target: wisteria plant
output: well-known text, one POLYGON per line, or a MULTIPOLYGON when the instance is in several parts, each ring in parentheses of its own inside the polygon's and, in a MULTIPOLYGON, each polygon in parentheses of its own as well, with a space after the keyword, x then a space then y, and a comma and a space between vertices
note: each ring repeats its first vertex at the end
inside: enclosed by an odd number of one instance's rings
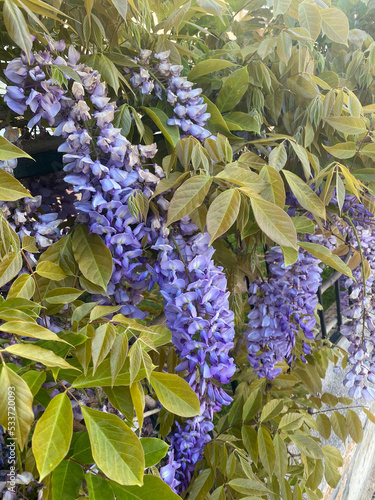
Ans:
POLYGON ((324 486, 337 487, 343 462, 339 450, 326 443, 332 431, 345 443, 348 437, 359 443, 363 434, 355 400, 361 398, 370 404, 363 411, 375 423, 370 407, 375 397, 375 324, 373 290, 375 271, 375 146, 373 140, 375 49, 371 6, 364 2, 289 1, 203 0, 153 3, 121 0, 45 2, 41 0, 4 0, 1 20, 3 97, 0 112, 0 466, 0 492, 4 499, 55 500, 97 499, 138 500, 321 499, 324 486), (318 290, 329 273, 338 273, 344 321, 340 331, 350 344, 347 352, 320 336, 318 290), (347 398, 323 392, 323 381, 330 365, 346 371, 347 398), (30 160, 47 151, 55 161, 42 159, 44 176, 30 160))

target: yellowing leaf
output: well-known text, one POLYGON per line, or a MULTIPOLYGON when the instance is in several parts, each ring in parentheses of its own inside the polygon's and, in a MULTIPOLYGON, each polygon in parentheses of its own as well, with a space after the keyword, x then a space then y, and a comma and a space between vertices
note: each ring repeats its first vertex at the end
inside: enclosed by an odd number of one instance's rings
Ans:
POLYGON ((32 423, 34 419, 34 414, 32 408, 33 396, 27 383, 17 374, 6 365, 2 367, 0 378, 0 424, 6 429, 13 428, 10 435, 18 440, 18 446, 23 450, 32 423), (10 397, 13 393, 14 397, 14 406, 10 404, 12 401, 10 397), (14 422, 7 416, 15 416, 14 422))
POLYGON ((316 40, 320 33, 322 21, 321 19, 320 10, 314 3, 303 2, 298 5, 298 14, 300 25, 308 30, 313 40, 316 40))
MULTIPOLYGON (((356 152, 356 146, 354 142, 349 141, 347 142, 335 144, 334 146, 326 146, 322 144, 325 149, 333 156, 340 159, 346 159, 350 158, 354 156, 356 152)), ((375 150, 374 152, 374 158, 375 156, 375 150)))
POLYGON ((175 193, 169 205, 167 225, 169 225, 173 222, 177 221, 190 214, 191 212, 202 204, 208 192, 212 182, 212 178, 210 176, 196 175, 189 179, 180 186, 175 193))
POLYGON ((353 117, 347 116, 340 116, 336 117, 323 118, 324 120, 336 130, 340 132, 345 134, 356 135, 366 132, 366 125, 364 121, 360 118, 353 117))
POLYGON ((36 425, 32 440, 32 447, 37 466, 40 476, 39 480, 41 481, 61 462, 68 452, 73 432, 73 413, 70 400, 66 394, 62 393, 54 397, 49 404, 36 425))
POLYGON ((252 196, 250 199, 255 219, 260 228, 270 239, 283 246, 297 248, 297 237, 295 228, 291 219, 283 209, 257 196, 252 196))
POLYGON ((325 219, 326 214, 325 207, 321 200, 311 188, 299 177, 293 173, 285 170, 283 172, 290 187, 293 193, 302 207, 321 218, 325 219))
MULTIPOLYGON (((3 169, 0 169, 0 201, 15 201, 25 197, 31 197, 29 191, 24 188, 21 183, 3 169)), ((1 148, 1 142, 0 145, 1 148)))
POLYGON ((353 410, 349 409, 346 414, 346 421, 349 433, 352 438, 356 443, 360 443, 362 441, 363 437, 363 430, 362 423, 357 413, 353 410))
POLYGON ((350 269, 338 256, 334 254, 327 248, 321 245, 308 242, 300 242, 297 244, 306 250, 321 261, 336 270, 344 274, 349 277, 352 277, 352 273, 350 269))
POLYGON ((190 417, 198 415, 200 412, 200 404, 197 396, 186 381, 177 375, 154 371, 151 375, 150 380, 152 386, 161 404, 170 412, 183 417, 190 417))
POLYGON ((347 17, 342 10, 335 8, 330 8, 326 9, 321 9, 320 12, 322 20, 322 29, 325 35, 331 40, 338 43, 342 44, 347 45, 347 41, 349 33, 349 23, 347 17))
POLYGON ((210 244, 221 235, 227 232, 236 220, 239 212, 241 201, 241 197, 237 189, 229 189, 219 194, 211 204, 208 210, 207 217, 207 230, 210 236, 210 244))
POLYGON ((105 323, 97 328, 92 338, 92 350, 93 370, 93 374, 95 374, 96 369, 105 358, 109 352, 115 340, 117 335, 116 328, 110 323, 105 323))
POLYGON ((8 293, 7 298, 17 297, 21 298, 30 299, 34 295, 35 289, 35 283, 34 279, 31 275, 27 274, 22 274, 14 281, 8 293))
POLYGON ((121 485, 136 485, 141 486, 143 482, 143 476, 145 465, 143 449, 138 438, 134 433, 118 416, 85 407, 81 407, 90 440, 93 457, 97 465, 104 473, 108 477, 121 485))
POLYGON ((274 447, 270 432, 266 427, 260 426, 258 429, 258 446, 260 459, 267 473, 271 476, 275 467, 276 460, 276 456, 274 447))
POLYGON ((4 349, 14 355, 26 358, 43 364, 49 367, 57 367, 65 369, 69 369, 78 370, 62 358, 56 355, 53 351, 46 349, 40 347, 32 344, 13 344, 4 349))
POLYGON ((72 238, 72 243, 74 256, 84 277, 96 285, 100 286, 106 291, 110 279, 112 275, 113 268, 113 264, 111 252, 106 246, 98 234, 89 234, 89 228, 83 225, 80 225, 75 228, 72 238))
POLYGON ((59 281, 63 279, 67 276, 63 269, 57 264, 46 260, 39 263, 36 268, 35 272, 41 276, 54 281, 59 281))
POLYGON ((20 321, 10 321, 0 326, 1 331, 27 337, 35 338, 43 340, 51 340, 59 342, 65 342, 64 340, 59 338, 56 334, 45 328, 35 323, 20 321))

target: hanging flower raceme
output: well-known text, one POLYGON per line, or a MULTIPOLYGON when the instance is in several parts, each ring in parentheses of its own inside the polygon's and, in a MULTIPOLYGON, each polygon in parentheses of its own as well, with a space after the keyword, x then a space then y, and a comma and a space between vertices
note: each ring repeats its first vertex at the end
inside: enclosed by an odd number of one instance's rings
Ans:
POLYGON ((194 88, 194 84, 185 77, 180 76, 184 68, 182 65, 177 65, 169 63, 170 50, 154 54, 154 61, 152 62, 152 52, 148 50, 141 50, 140 57, 137 61, 141 66, 138 71, 134 71, 130 81, 134 89, 139 89, 142 94, 151 94, 153 91, 158 99, 166 98, 167 102, 173 107, 174 116, 168 120, 168 125, 176 125, 187 135, 193 136, 203 142, 206 138, 210 136, 211 132, 204 128, 211 116, 207 111, 207 105, 201 95, 203 89, 199 88, 194 88), (158 75, 158 81, 163 82, 163 88, 159 83, 154 81, 146 67, 152 68, 152 74, 158 75))
POLYGON ((298 338, 302 338, 302 349, 305 354, 310 353, 311 349, 305 339, 312 340, 315 336, 313 331, 315 324, 314 310, 318 303, 317 292, 321 282, 321 270, 318 260, 300 248, 296 264, 285 267, 283 254, 280 247, 274 247, 266 256, 266 260, 269 270, 269 275, 264 279, 258 279, 251 283, 249 289, 249 302, 251 309, 249 316, 248 328, 245 333, 247 340, 248 357, 251 365, 258 376, 273 379, 281 373, 281 368, 277 367, 277 363, 284 361, 292 361, 296 356, 295 346, 298 338))
POLYGON ((349 390, 349 396, 355 398, 363 398, 368 401, 375 399, 375 390, 368 385, 375 383, 375 317, 374 312, 375 302, 373 294, 373 288, 375 276, 375 219, 372 213, 367 210, 352 197, 348 197, 343 208, 344 220, 352 222, 345 228, 341 228, 352 248, 358 252, 362 252, 363 259, 367 261, 368 265, 367 269, 360 264, 353 272, 353 279, 344 276, 340 278, 341 287, 345 290, 340 293, 343 309, 342 314, 349 322, 341 326, 341 332, 350 343, 348 350, 349 355, 348 360, 351 367, 344 380, 344 384, 349 390))
MULTIPOLYGON (((235 371, 235 365, 228 353, 233 346, 234 330, 234 314, 229 308, 226 278, 221 268, 215 265, 212 258, 214 251, 209 244, 209 234, 200 234, 187 239, 181 234, 168 238, 159 238, 154 246, 160 252, 157 265, 154 270, 165 302, 165 313, 172 337, 181 361, 176 370, 187 374, 185 378, 201 399, 201 416, 186 421, 170 435, 171 443, 170 461, 161 471, 166 474, 164 479, 174 488, 178 480, 180 490, 186 489, 191 479, 197 462, 201 459, 206 442, 210 440, 209 433, 212 429, 213 412, 230 403, 231 399, 222 388, 214 383, 228 384, 235 371), (175 469, 175 476, 170 472, 175 469)), ((182 221, 181 232, 191 232, 193 224, 182 221)))
MULTIPOLYGON (((112 125, 117 104, 110 102, 105 84, 101 81, 98 72, 79 62, 80 54, 71 46, 67 58, 47 51, 30 54, 30 64, 23 55, 10 63, 5 71, 6 77, 18 85, 8 87, 8 106, 23 112, 28 107, 34 116, 29 123, 29 128, 37 125, 44 119, 55 128, 55 135, 60 135, 66 139, 59 149, 63 154, 64 169, 67 174, 65 179, 82 198, 75 204, 79 214, 78 221, 89 225, 90 231, 101 235, 114 256, 114 270, 107 292, 118 304, 122 304, 121 312, 128 316, 142 317, 143 313, 136 307, 142 298, 140 292, 148 288, 147 271, 143 269, 142 247, 145 242, 151 243, 144 219, 146 214, 140 215, 140 211, 130 210, 129 200, 136 198, 146 206, 160 177, 142 167, 142 163, 156 154, 156 145, 133 145, 112 125), (73 69, 77 76, 69 92, 52 83, 51 65, 73 69)), ((65 75, 66 80, 71 80, 70 75, 65 75)))

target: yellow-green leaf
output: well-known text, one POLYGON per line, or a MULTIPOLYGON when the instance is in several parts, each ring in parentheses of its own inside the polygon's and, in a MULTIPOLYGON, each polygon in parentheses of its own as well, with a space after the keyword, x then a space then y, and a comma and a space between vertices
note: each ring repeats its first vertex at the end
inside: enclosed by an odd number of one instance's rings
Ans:
POLYGON ((263 426, 258 427, 258 446, 260 459, 267 473, 271 476, 275 467, 276 455, 273 442, 269 430, 263 426))
POLYGON ((353 117, 347 116, 340 116, 336 117, 323 118, 324 120, 336 130, 340 132, 345 134, 356 135, 366 132, 366 125, 364 121, 360 118, 353 117))
POLYGON ((31 197, 29 191, 24 188, 21 183, 3 169, 0 169, 0 201, 15 201, 25 197, 31 197))
POLYGON ((229 189, 219 194, 211 204, 208 210, 207 217, 207 230, 210 236, 210 244, 220 236, 228 231, 236 220, 239 212, 241 201, 241 197, 237 189, 229 189))
POLYGON ((339 143, 332 146, 327 146, 323 144, 322 144, 325 149, 333 156, 336 158, 342 159, 346 159, 350 158, 354 156, 356 152, 356 146, 354 142, 350 141, 347 142, 339 143))
POLYGON ((39 480, 42 481, 50 472, 56 468, 66 455, 69 449, 73 432, 73 413, 70 401, 66 393, 62 393, 53 398, 38 421, 33 435, 32 444, 33 453, 40 476, 39 480))
POLYGON ((188 215, 202 204, 208 192, 212 182, 212 178, 210 176, 196 175, 189 179, 180 186, 175 193, 169 205, 167 225, 169 225, 173 222, 177 221, 188 215))
POLYGON ((357 413, 350 409, 347 412, 346 417, 346 421, 349 433, 352 438, 356 443, 360 443, 362 441, 363 437, 363 430, 362 423, 357 413))
POLYGON ((302 207, 317 216, 325 219, 326 213, 325 207, 321 200, 311 188, 299 177, 293 173, 289 171, 284 170, 283 172, 286 179, 293 193, 302 207))
POLYGON ((187 76, 188 80, 193 80, 202 76, 230 67, 235 66, 235 64, 223 59, 207 59, 209 60, 202 61, 198 64, 194 65, 187 76))
POLYGON ((31 344, 16 344, 8 346, 5 350, 10 353, 14 355, 26 358, 43 364, 49 367, 57 367, 65 369, 79 370, 71 365, 61 357, 56 355, 53 351, 39 347, 30 343, 31 344))
POLYGON ((349 23, 347 17, 342 10, 335 8, 329 8, 327 9, 321 9, 320 12, 322 20, 322 30, 327 37, 334 42, 342 44, 347 45, 347 41, 349 33, 349 23))
POLYGON ((350 269, 338 256, 334 254, 327 248, 321 245, 313 243, 307 242, 299 242, 298 245, 306 250, 321 261, 336 270, 352 278, 352 273, 350 269))
POLYGON ((138 438, 134 433, 118 416, 100 411, 91 409, 86 407, 82 407, 82 411, 90 440, 93 457, 97 465, 108 478, 122 485, 142 485, 145 465, 144 454, 143 449, 138 438))
POLYGON ((200 405, 198 397, 187 382, 177 375, 155 371, 151 374, 150 381, 152 386, 161 404, 170 412, 183 417, 192 417, 198 415, 200 412, 200 405))
POLYGON ((261 170, 259 174, 260 178, 267 182, 268 185, 263 189, 262 193, 262 197, 267 201, 276 205, 282 208, 285 206, 285 193, 284 182, 278 171, 274 168, 268 165, 264 165, 261 170))

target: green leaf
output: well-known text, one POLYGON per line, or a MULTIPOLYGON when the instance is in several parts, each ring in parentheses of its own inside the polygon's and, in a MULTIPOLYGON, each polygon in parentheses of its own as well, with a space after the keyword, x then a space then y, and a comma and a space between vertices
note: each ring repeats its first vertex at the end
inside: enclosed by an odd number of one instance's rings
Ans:
POLYGON ((272 420, 275 416, 279 415, 279 413, 283 410, 284 404, 282 400, 280 400, 274 399, 269 402, 263 407, 260 419, 261 422, 268 421, 272 420))
POLYGON ((133 382, 130 386, 130 392, 134 408, 138 422, 138 426, 140 434, 142 432, 143 420, 144 420, 143 413, 145 405, 145 396, 143 387, 141 383, 139 381, 133 382))
POLYGON ((291 219, 286 212, 276 205, 272 204, 258 196, 254 196, 250 198, 255 219, 260 228, 270 239, 283 246, 297 248, 297 236, 295 228, 291 219))
POLYGON ((273 443, 275 451, 276 457, 275 468, 274 473, 279 481, 281 483, 285 477, 287 472, 288 464, 288 455, 286 445, 280 435, 276 433, 273 439, 273 443))
POLYGON ((285 193, 284 182, 278 171, 274 168, 268 165, 264 165, 261 169, 259 174, 260 178, 267 182, 269 184, 262 191, 262 196, 265 200, 282 208, 284 207, 285 203, 285 193))
POLYGON ((298 259, 299 254, 298 250, 294 249, 295 248, 280 246, 282 247, 280 247, 283 253, 285 266, 290 266, 294 264, 298 259))
POLYGON ((29 191, 24 188, 21 183, 3 169, 0 169, 0 201, 15 201, 25 197, 31 197, 29 191))
POLYGON ((91 446, 87 430, 86 431, 73 432, 73 435, 70 450, 69 449, 68 457, 72 458, 78 462, 85 465, 90 465, 94 464, 94 459, 91 452, 91 446))
POLYGON ((260 426, 258 430, 258 446, 260 459, 265 469, 271 477, 275 466, 276 456, 274 447, 270 432, 266 427, 260 426))
POLYGON ((81 84, 81 80, 77 72, 68 66, 63 64, 61 65, 51 65, 51 68, 56 70, 65 76, 65 75, 69 77, 75 81, 81 84))
POLYGON ((272 150, 270 154, 268 159, 269 165, 278 171, 282 170, 286 163, 287 159, 287 153, 283 142, 281 144, 274 148, 272 150))
POLYGON ((290 141, 290 143, 295 153, 300 161, 302 165, 304 174, 306 179, 309 179, 311 176, 311 172, 310 163, 307 150, 299 144, 294 141, 290 141))
POLYGON ((96 330, 92 338, 92 349, 93 371, 94 375, 96 370, 105 358, 109 352, 116 338, 117 334, 116 328, 111 323, 107 323, 99 326, 96 330))
POLYGON ((256 414, 261 408, 262 400, 262 396, 260 390, 257 389, 250 394, 243 407, 243 413, 242 417, 244 422, 246 422, 251 421, 256 414))
POLYGON ((286 413, 281 419, 279 425, 279 430, 288 431, 299 429, 302 425, 304 420, 303 416, 299 413, 286 413))
POLYGON ((200 414, 200 404, 197 396, 186 381, 177 375, 160 372, 154 372, 151 374, 150 381, 152 386, 161 404, 170 412, 183 417, 192 417, 200 414))
POLYGON ((196 175, 189 179, 180 186, 176 191, 169 205, 167 225, 169 225, 173 222, 177 221, 190 214, 191 212, 202 204, 208 192, 212 182, 212 178, 210 176, 200 175, 196 175))
POLYGON ((114 495, 111 489, 109 481, 95 474, 86 474, 85 479, 87 483, 89 494, 89 500, 103 500, 104 498, 108 500, 114 500, 114 495))
POLYGON ((151 119, 157 126, 169 143, 174 147, 176 146, 180 139, 180 135, 178 127, 174 125, 172 126, 168 125, 167 122, 169 118, 163 111, 158 108, 152 107, 148 107, 142 106, 142 108, 151 119))
POLYGON ((103 80, 117 92, 120 86, 119 79, 119 73, 115 65, 108 57, 103 54, 92 54, 85 57, 84 60, 85 64, 97 70, 101 76, 103 80))
POLYGON ((133 404, 131 395, 130 390, 128 386, 109 387, 104 386, 103 389, 107 395, 110 402, 114 407, 120 411, 129 422, 132 422, 133 418, 133 404))
POLYGON ((124 104, 118 108, 115 115, 113 122, 114 126, 121 129, 121 131, 122 135, 126 137, 129 134, 132 122, 132 119, 130 113, 128 104, 124 104))
POLYGON ((312 490, 316 490, 319 486, 321 483, 323 479, 323 463, 321 459, 317 459, 314 464, 313 469, 311 473, 309 473, 307 484, 307 486, 311 488, 312 490))
POLYGON ((211 468, 206 470, 200 471, 198 477, 194 481, 190 490, 189 488, 189 500, 200 500, 206 497, 206 496, 210 491, 213 485, 215 477, 214 473, 211 468))
POLYGON ((21 298, 30 299, 34 295, 35 289, 35 281, 31 275, 25 273, 19 276, 13 283, 7 295, 7 298, 17 297, 21 298))
POLYGON ((59 338, 56 334, 45 328, 35 323, 20 321, 11 321, 2 325, 1 328, 2 332, 12 333, 17 335, 45 340, 51 340, 59 342, 65 342, 64 340, 59 338))
POLYGON ((67 304, 73 302, 82 295, 83 291, 68 287, 62 287, 60 288, 56 288, 47 292, 44 297, 46 301, 50 304, 67 304))
POLYGON ((130 386, 135 381, 140 370, 142 362, 142 358, 140 342, 136 341, 131 347, 129 351, 130 374, 130 386))
POLYGON ((268 493, 272 494, 272 492, 267 488, 265 484, 258 480, 253 479, 241 478, 236 478, 229 481, 228 485, 234 490, 242 494, 248 495, 263 496, 268 493))
POLYGON ((94 460, 99 468, 103 471, 106 476, 122 485, 142 485, 145 465, 143 449, 138 438, 122 420, 115 415, 91 409, 86 407, 81 407, 82 411, 89 436, 94 460))
POLYGON ((326 146, 322 144, 323 146, 328 152, 329 153, 336 158, 343 159, 347 159, 352 158, 355 154, 357 149, 355 143, 350 141, 347 142, 339 143, 332 146, 326 146))
POLYGON ((83 478, 83 469, 80 465, 69 460, 63 460, 54 470, 52 474, 52 484, 53 500, 70 500, 78 497, 83 478))
POLYGON ((40 476, 41 482, 50 472, 54 470, 67 454, 69 449, 73 431, 73 413, 70 401, 66 393, 61 393, 53 398, 37 423, 35 429, 32 440, 32 448, 36 463, 40 476))
POLYGON ((222 87, 219 92, 217 99, 217 105, 218 109, 222 112, 233 110, 233 109, 240 101, 244 95, 248 88, 249 82, 249 75, 246 67, 236 70, 227 77, 222 87))
POLYGON ((367 416, 371 422, 375 424, 375 416, 372 412, 367 409, 368 408, 363 407, 363 410, 364 412, 367 416))
POLYGON ((315 459, 324 458, 324 455, 321 447, 314 439, 300 431, 298 431, 290 435, 290 438, 299 449, 299 450, 307 456, 315 459))
POLYGON ((9 430, 9 435, 16 438, 21 450, 23 450, 31 425, 34 420, 34 415, 32 407, 33 401, 33 396, 27 383, 16 373, 5 364, 2 368, 0 376, 0 425, 9 430), (10 395, 14 395, 14 406, 10 404, 12 401, 10 395), (12 421, 8 416, 16 417, 12 421))
POLYGON ((321 200, 311 188, 299 177, 293 173, 289 171, 284 170, 283 173, 293 193, 297 199, 301 206, 313 214, 324 219, 325 219, 326 215, 325 207, 321 200))
POLYGON ((16 5, 14 1, 10 0, 5 0, 3 8, 3 18, 6 29, 9 35, 13 40, 26 54, 30 54, 32 46, 32 41, 30 33, 27 24, 20 8, 16 5))
POLYGON ((352 273, 350 269, 338 256, 334 254, 327 248, 321 245, 308 242, 298 242, 298 245, 306 250, 310 253, 315 257, 329 266, 347 276, 352 278, 352 273))
POLYGON ((229 189, 219 194, 211 204, 208 210, 207 217, 207 230, 210 236, 210 244, 220 236, 228 231, 237 219, 241 202, 241 197, 237 189, 229 189))
POLYGON ((43 364, 49 367, 59 367, 65 369, 71 369, 78 370, 63 359, 55 354, 50 350, 44 349, 35 345, 31 344, 16 344, 8 346, 5 350, 11 354, 35 361, 43 364))
POLYGON ((346 420, 347 426, 349 433, 352 438, 356 443, 360 443, 363 439, 363 430, 362 423, 358 415, 355 411, 349 409, 346 414, 346 420))
POLYGON ((75 228, 73 235, 72 241, 74 256, 83 275, 93 283, 106 290, 113 271, 113 262, 111 253, 102 240, 99 235, 93 233, 89 234, 88 226, 80 225, 75 228))
MULTIPOLYGON (((6 161, 17 158, 28 158, 32 159, 32 157, 24 151, 17 147, 9 141, 4 137, 0 135, 0 161, 6 161)), ((0 196, 2 191, 1 190, 3 187, 3 182, 10 177, 14 180, 17 185, 20 185, 24 191, 28 193, 23 196, 30 196, 29 192, 17 181, 16 181, 12 175, 8 174, 3 170, 1 170, 0 175, 0 196)), ((3 201, 7 201, 5 199, 1 198, 3 201)))
POLYGON ((320 33, 322 21, 320 13, 322 11, 313 3, 303 2, 298 5, 298 15, 299 21, 301 26, 307 29, 311 36, 312 40, 316 40, 320 33))
POLYGON ((15 252, 9 252, 0 262, 0 287, 2 287, 8 283, 21 271, 22 267, 22 258, 20 253, 13 251, 15 252))
POLYGON ((260 133, 260 123, 253 117, 248 114, 238 111, 228 113, 223 117, 228 124, 229 129, 232 123, 239 126, 243 130, 250 132, 254 132, 258 134, 260 133))
POLYGON ((367 129, 365 123, 363 119, 354 117, 346 116, 341 116, 335 117, 324 118, 325 123, 326 122, 336 130, 344 134, 357 135, 364 133, 367 129))
POLYGON ((201 62, 193 66, 189 73, 187 77, 190 81, 205 75, 230 67, 235 66, 235 64, 229 61, 221 59, 208 59, 201 62))
POLYGON ((150 467, 158 464, 162 458, 166 455, 169 447, 166 442, 156 438, 144 437, 146 438, 139 438, 144 451, 145 459, 145 468, 150 467))
POLYGON ((349 33, 349 23, 347 17, 342 10, 335 8, 329 8, 325 9, 321 9, 320 12, 322 20, 322 31, 331 41, 346 45, 349 33))
POLYGON ((248 425, 241 425, 241 435, 243 443, 249 455, 253 462, 257 463, 258 459, 258 451, 257 432, 252 426, 248 425))
POLYGON ((179 500, 180 498, 177 494, 173 492, 169 486, 161 479, 154 475, 149 474, 144 476, 143 480, 143 484, 141 487, 133 486, 122 486, 113 482, 110 483, 117 500, 179 500))

